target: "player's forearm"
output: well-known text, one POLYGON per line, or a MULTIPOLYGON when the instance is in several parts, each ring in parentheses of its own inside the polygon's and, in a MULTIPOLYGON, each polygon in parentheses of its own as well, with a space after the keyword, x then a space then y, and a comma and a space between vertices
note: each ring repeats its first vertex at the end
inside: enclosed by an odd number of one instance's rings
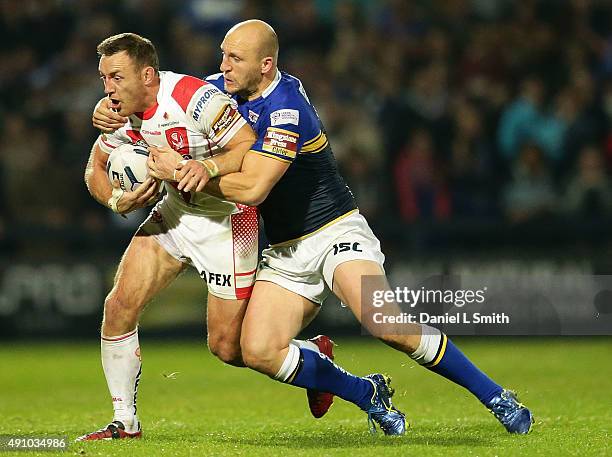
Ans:
POLYGON ((268 193, 258 186, 256 180, 242 172, 228 174, 212 179, 206 184, 205 192, 215 196, 226 200, 251 206, 257 206, 264 200, 268 193))
POLYGON ((112 194, 112 187, 105 170, 99 168, 95 163, 92 155, 90 158, 86 168, 84 179, 89 192, 95 200, 104 206, 108 208, 108 201, 112 194))
POLYGON ((202 162, 211 178, 241 171, 244 159, 256 139, 255 132, 245 123, 227 143, 222 146, 223 153, 217 155, 213 158, 205 159, 202 162))
POLYGON ((241 170, 244 157, 249 150, 252 143, 252 141, 243 141, 233 147, 230 151, 214 156, 214 158, 207 159, 203 162, 214 163, 213 167, 216 167, 216 175, 221 176, 237 172, 241 170))

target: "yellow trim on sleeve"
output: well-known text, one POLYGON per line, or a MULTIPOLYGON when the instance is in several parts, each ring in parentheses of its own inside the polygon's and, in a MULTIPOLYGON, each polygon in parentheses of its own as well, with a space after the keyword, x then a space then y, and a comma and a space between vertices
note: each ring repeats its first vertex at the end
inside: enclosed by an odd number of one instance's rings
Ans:
POLYGON ((308 145, 309 146, 303 146, 300 151, 302 153, 307 153, 318 152, 324 148, 328 143, 328 142, 327 138, 325 134, 322 134, 318 140, 313 143, 308 145))
POLYGON ((260 155, 265 157, 272 158, 285 163, 290 163, 293 161, 285 159, 284 159, 280 157, 276 156, 271 153, 264 152, 251 149, 249 152, 252 152, 260 155))
POLYGON ((304 146, 308 145, 316 141, 320 138, 323 133, 324 132, 320 131, 319 132, 316 136, 309 140, 304 142, 304 146))
POLYGON ((312 232, 309 233, 294 239, 288 240, 280 243, 269 245, 272 247, 278 247, 287 245, 292 243, 298 241, 302 240, 318 233, 319 232, 341 220, 358 211, 358 208, 355 208, 325 224, 312 232))

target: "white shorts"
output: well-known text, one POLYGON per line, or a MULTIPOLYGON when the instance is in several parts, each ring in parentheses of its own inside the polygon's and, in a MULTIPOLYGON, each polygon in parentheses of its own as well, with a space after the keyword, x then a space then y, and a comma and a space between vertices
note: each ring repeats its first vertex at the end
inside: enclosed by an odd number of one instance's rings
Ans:
POLYGON ((173 206, 166 197, 157 204, 140 227, 144 232, 154 237, 163 248, 173 257, 196 268, 201 277, 207 284, 209 293, 223 299, 244 299, 250 297, 257 267, 258 247, 258 216, 257 209, 253 207, 245 207, 243 212, 227 216, 214 217, 189 214, 173 206))
POLYGON ((336 267, 342 263, 353 260, 371 260, 383 266, 385 257, 380 248, 380 242, 373 233, 364 217, 357 212, 353 212, 309 236, 291 243, 274 246, 264 250, 257 275, 256 280, 269 281, 319 304, 323 302, 331 292, 333 287, 333 278, 336 267))

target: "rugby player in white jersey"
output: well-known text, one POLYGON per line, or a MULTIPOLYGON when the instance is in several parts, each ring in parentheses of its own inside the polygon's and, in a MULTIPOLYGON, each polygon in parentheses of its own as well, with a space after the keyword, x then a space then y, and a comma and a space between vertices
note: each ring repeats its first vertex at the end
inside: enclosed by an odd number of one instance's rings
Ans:
MULTIPOLYGON (((253 284, 257 265, 258 217, 256 208, 229 202, 207 194, 176 190, 176 185, 166 184, 167 195, 156 206, 132 239, 121 260, 112 289, 105 301, 101 335, 101 351, 103 368, 114 407, 113 421, 102 429, 82 436, 78 440, 91 440, 140 437, 143 433, 137 416, 136 397, 141 371, 141 360, 137 326, 143 307, 189 265, 194 266, 208 286, 207 315, 208 343, 211 351, 226 363, 244 367, 239 346, 242 321, 253 284)), ((102 134, 93 146, 85 175, 88 190, 96 200, 119 214, 125 214, 151 203, 157 196, 158 182, 150 177, 134 192, 125 192, 110 183, 106 171, 107 157, 113 149, 124 143, 170 148, 184 158, 204 161, 217 156, 215 165, 220 173, 239 168, 243 158, 255 139, 254 133, 237 111, 235 102, 213 85, 195 77, 160 70, 156 51, 150 40, 131 33, 125 33, 107 38, 98 45, 99 71, 110 108, 127 119, 127 123, 111 133, 102 134)), ((311 342, 298 342, 314 351, 318 351, 318 345, 311 342)))
MULTIPOLYGON (((400 351, 430 370, 466 388, 484 404, 510 433, 524 434, 530 430, 533 419, 530 411, 517 401, 513 393, 501 387, 480 370, 439 330, 423 324, 407 324, 386 333, 362 321, 362 277, 379 278, 381 287, 387 287, 380 244, 357 209, 350 192, 339 175, 323 128, 298 79, 277 70, 278 41, 273 29, 263 21, 251 20, 235 25, 227 34, 221 46, 223 53, 222 74, 209 79, 232 95, 238 104, 238 109, 253 127, 259 137, 245 157, 239 171, 227 174, 215 172, 218 167, 210 162, 207 167, 193 160, 179 163, 175 177, 184 189, 201 189, 232 201, 259 206, 272 247, 263 251, 264 258, 257 273, 257 279, 242 327, 241 344, 242 355, 246 365, 281 381, 300 387, 330 392, 356 404, 378 423, 386 434, 402 434, 406 430, 403 414, 391 406, 387 379, 378 374, 363 378, 351 376, 325 358, 313 356, 292 342, 293 338, 316 313, 324 298, 332 292, 348 305, 356 317, 383 342, 400 351)), ((121 122, 120 117, 99 109, 96 125, 107 128, 121 122)), ((154 157, 160 159, 159 166, 169 169, 178 161, 155 152, 154 157)))

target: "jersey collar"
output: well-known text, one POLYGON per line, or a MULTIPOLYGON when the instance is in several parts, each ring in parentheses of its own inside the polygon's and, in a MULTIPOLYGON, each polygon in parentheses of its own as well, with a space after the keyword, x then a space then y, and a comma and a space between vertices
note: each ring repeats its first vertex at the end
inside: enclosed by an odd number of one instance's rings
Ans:
POLYGON ((278 85, 281 79, 281 73, 277 68, 275 76, 273 80, 269 86, 262 92, 261 97, 265 98, 271 94, 278 85))
POLYGON ((163 90, 164 86, 163 82, 164 76, 165 71, 160 71, 160 83, 157 95, 155 104, 148 108, 143 112, 138 112, 134 114, 142 120, 148 120, 152 118, 155 114, 159 105, 159 101, 163 99, 163 90))

